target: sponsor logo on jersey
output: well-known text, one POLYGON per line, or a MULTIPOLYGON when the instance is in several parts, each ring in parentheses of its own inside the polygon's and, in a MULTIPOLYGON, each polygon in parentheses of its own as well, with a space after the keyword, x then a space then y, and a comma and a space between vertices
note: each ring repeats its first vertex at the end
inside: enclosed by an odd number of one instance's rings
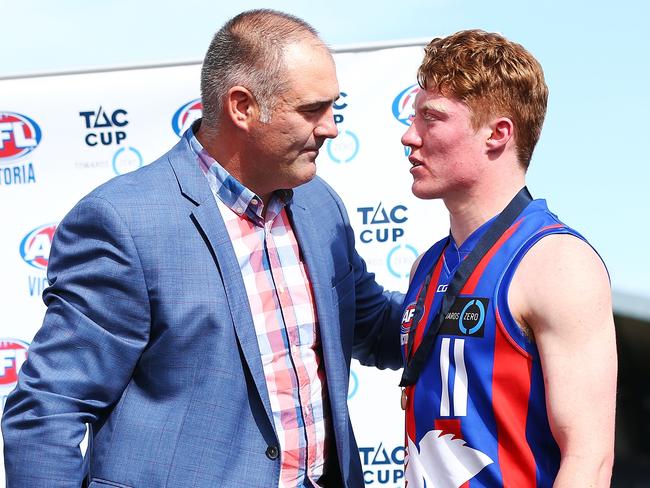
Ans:
POLYGON ((29 232, 22 240, 20 244, 20 253, 24 261, 31 266, 41 270, 47 269, 50 250, 54 233, 58 224, 46 224, 38 227, 29 232))
POLYGON ((197 98, 187 103, 180 107, 174 114, 172 120, 172 129, 177 136, 181 137, 186 130, 191 126, 193 122, 199 119, 202 115, 202 106, 201 99, 197 98))
POLYGON ((26 115, 10 112, 4 112, 0 111, 0 163, 23 157, 33 151, 39 144, 41 140, 41 129, 35 121, 26 115))
POLYGON ((408 343, 408 338, 410 330, 413 324, 413 318, 415 313, 416 305, 416 301, 407 306, 404 310, 401 322, 400 331, 400 337, 401 345, 404 345, 408 343))
POLYGON ((460 487, 473 478, 486 466, 493 463, 492 459, 484 453, 469 446, 463 439, 439 430, 431 430, 425 434, 417 445, 408 436, 408 453, 406 457, 406 479, 408 488, 441 487, 460 487))
POLYGON ((439 335, 467 336, 483 338, 484 334, 484 324, 489 302, 489 298, 465 297, 459 297, 455 301, 449 311, 446 315, 440 329, 439 335))

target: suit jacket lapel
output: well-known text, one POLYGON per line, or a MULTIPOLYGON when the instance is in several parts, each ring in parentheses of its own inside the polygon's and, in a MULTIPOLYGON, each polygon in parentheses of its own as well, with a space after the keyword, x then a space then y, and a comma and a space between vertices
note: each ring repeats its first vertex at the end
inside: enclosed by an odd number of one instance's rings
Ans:
POLYGON ((195 222, 202 237, 207 243, 214 256, 225 290, 228 303, 228 308, 242 352, 252 376, 268 416, 273 425, 270 403, 257 339, 248 299, 236 256, 224 223, 206 179, 196 162, 187 141, 183 138, 170 155, 169 159, 177 178, 182 194, 196 205, 191 217, 195 222))
POLYGON ((320 334, 330 402, 335 421, 347 421, 346 411, 348 379, 347 369, 343 366, 346 364, 342 349, 338 316, 334 316, 334 307, 331 281, 332 273, 325 260, 325 256, 322 247, 322 241, 317 234, 318 228, 311 211, 298 203, 293 203, 290 207, 293 228, 295 233, 313 290, 320 334))

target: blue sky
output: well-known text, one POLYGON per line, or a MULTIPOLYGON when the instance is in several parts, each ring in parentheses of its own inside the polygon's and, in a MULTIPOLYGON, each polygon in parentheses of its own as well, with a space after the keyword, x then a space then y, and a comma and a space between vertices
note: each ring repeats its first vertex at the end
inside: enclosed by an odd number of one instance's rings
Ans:
POLYGON ((650 310, 650 259, 645 249, 650 239, 648 224, 650 168, 647 119, 650 112, 648 23, 650 19, 650 3, 642 1, 563 1, 529 2, 524 0, 493 2, 460 0, 344 1, 315 2, 295 1, 251 1, 225 2, 189 0, 182 2, 139 0, 19 0, 0 0, 4 41, 0 54, 0 77, 23 74, 178 61, 200 60, 215 30, 231 15, 249 8, 267 7, 288 11, 310 21, 332 46, 369 42, 434 37, 473 27, 498 32, 524 45, 541 61, 550 90, 549 109, 544 129, 529 172, 529 186, 535 196, 544 196, 563 220, 582 231, 607 261, 615 291, 648 299, 640 302, 650 310))

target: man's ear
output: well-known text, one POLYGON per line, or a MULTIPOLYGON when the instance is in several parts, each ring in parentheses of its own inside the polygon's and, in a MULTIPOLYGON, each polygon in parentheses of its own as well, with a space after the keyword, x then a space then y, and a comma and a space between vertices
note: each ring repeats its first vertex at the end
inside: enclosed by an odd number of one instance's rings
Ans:
POLYGON ((508 117, 501 117, 499 118, 493 119, 489 126, 491 132, 486 142, 489 151, 502 151, 506 145, 514 136, 514 124, 508 117))
POLYGON ((258 120, 259 116, 258 106, 254 96, 248 89, 242 86, 233 86, 228 91, 226 98, 225 110, 227 116, 233 123, 236 126, 243 130, 248 130, 251 123, 258 120))

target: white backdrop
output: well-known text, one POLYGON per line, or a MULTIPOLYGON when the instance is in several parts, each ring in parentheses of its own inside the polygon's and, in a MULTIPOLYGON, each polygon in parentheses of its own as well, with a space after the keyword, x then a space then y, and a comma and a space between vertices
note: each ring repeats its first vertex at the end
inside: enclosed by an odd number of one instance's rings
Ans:
MULTIPOLYGON (((3 402, 15 384, 17 371, 27 355, 26 349, 39 327, 45 310, 41 299, 51 239, 58 222, 83 195, 108 179, 153 161, 178 141, 178 133, 200 115, 199 90, 199 64, 37 77, 0 81, 0 205, 3 221, 0 243, 0 393, 3 402)), ((412 97, 416 90, 415 74, 422 57, 422 46, 410 46, 335 53, 341 92, 334 110, 340 136, 326 143, 318 160, 318 172, 343 196, 357 239, 357 248, 381 284, 390 289, 406 291, 410 267, 416 256, 448 231, 446 213, 440 203, 419 201, 410 193, 410 166, 400 140, 411 112, 412 97)), ((399 404, 399 373, 368 369, 355 362, 350 383, 349 400, 367 486, 403 487, 403 416, 399 404)), ((4 484, 4 474, 0 469, 0 484, 4 484)))

